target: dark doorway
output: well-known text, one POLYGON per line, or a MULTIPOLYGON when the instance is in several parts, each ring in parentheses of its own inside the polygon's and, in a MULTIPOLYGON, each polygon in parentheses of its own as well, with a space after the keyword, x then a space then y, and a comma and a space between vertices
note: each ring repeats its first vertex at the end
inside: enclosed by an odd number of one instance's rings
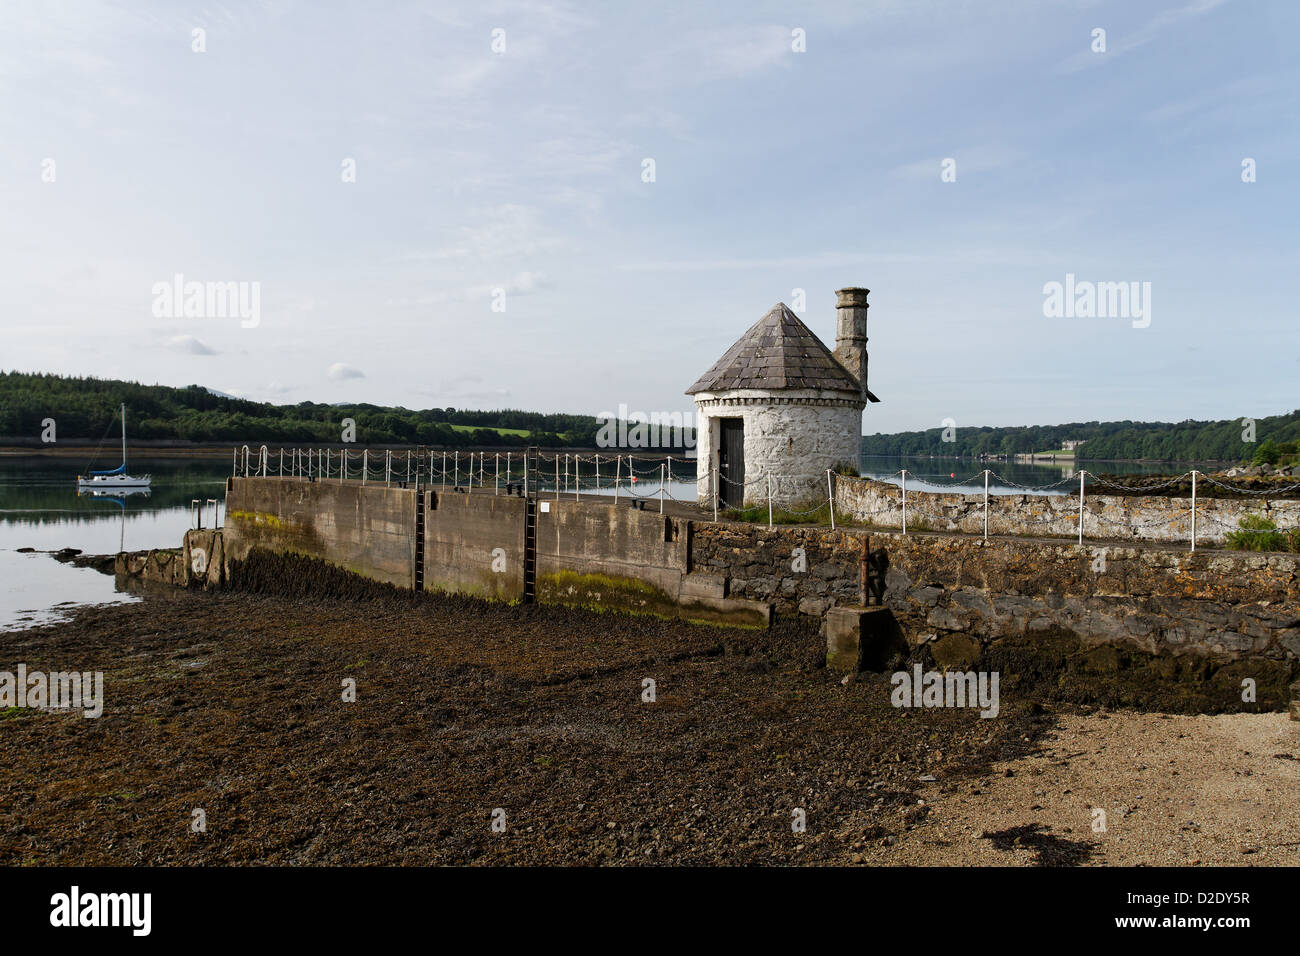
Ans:
POLYGON ((743 418, 721 418, 720 423, 719 460, 719 493, 720 503, 726 507, 741 508, 744 500, 745 465, 744 458, 744 435, 743 418))

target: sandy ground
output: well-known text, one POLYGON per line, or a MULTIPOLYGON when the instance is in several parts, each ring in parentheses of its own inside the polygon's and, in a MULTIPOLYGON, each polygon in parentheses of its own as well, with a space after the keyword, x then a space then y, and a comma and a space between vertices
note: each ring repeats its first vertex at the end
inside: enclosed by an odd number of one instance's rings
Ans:
POLYGON ((935 865, 1069 864, 1145 866, 1164 865, 1300 865, 1300 725, 1283 714, 1191 716, 1114 712, 1084 716, 1063 714, 1033 754, 1018 760, 995 763, 989 776, 946 786, 937 782, 919 795, 932 807, 925 826, 912 832, 902 853, 878 849, 869 854, 866 862, 935 865))

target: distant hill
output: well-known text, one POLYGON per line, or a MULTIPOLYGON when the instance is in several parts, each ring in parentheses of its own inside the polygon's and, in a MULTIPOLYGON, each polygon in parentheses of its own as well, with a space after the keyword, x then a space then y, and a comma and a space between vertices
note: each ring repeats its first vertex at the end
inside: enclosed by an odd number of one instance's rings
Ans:
POLYGON ((1053 426, 991 427, 956 427, 952 442, 943 442, 944 428, 864 436, 863 445, 864 454, 968 456, 1029 453, 1062 448, 1065 441, 1084 440, 1075 451, 1077 460, 1177 460, 1238 461, 1253 459, 1258 449, 1269 439, 1276 445, 1300 441, 1300 410, 1288 414, 1255 419, 1255 443, 1244 441, 1242 419, 1153 423, 1128 421, 1073 423, 1053 426))
POLYGON ((442 407, 419 410, 363 404, 328 404, 305 402, 292 405, 277 405, 240 399, 197 385, 180 388, 104 379, 0 371, 0 440, 40 436, 43 419, 55 418, 58 438, 99 440, 113 428, 119 404, 127 405, 130 438, 134 441, 165 440, 251 442, 340 442, 343 418, 354 419, 358 444, 404 443, 455 447, 528 445, 594 447, 599 424, 591 415, 537 413, 511 409, 483 412, 442 407))

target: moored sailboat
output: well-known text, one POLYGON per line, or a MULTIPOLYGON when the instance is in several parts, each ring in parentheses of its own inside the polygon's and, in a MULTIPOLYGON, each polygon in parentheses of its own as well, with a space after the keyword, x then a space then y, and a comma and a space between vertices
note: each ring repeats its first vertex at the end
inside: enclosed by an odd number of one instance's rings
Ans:
POLYGON ((91 471, 89 476, 78 476, 78 491, 104 491, 149 488, 151 481, 151 475, 133 476, 127 473, 126 434, 125 403, 121 405, 122 428, 122 463, 115 469, 103 471, 91 471))

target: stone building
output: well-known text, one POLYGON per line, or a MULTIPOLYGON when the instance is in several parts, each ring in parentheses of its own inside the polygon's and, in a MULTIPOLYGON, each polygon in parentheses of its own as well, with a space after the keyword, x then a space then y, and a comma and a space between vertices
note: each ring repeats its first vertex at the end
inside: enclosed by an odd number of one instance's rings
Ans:
POLYGON ((687 392, 696 402, 699 501, 712 501, 716 479, 720 504, 766 503, 770 478, 774 503, 789 505, 826 497, 826 471, 844 463, 857 467, 860 458, 862 413, 867 403, 880 401, 867 389, 867 288, 846 288, 837 291, 837 335, 834 353, 783 303, 778 303, 740 338, 687 392))

